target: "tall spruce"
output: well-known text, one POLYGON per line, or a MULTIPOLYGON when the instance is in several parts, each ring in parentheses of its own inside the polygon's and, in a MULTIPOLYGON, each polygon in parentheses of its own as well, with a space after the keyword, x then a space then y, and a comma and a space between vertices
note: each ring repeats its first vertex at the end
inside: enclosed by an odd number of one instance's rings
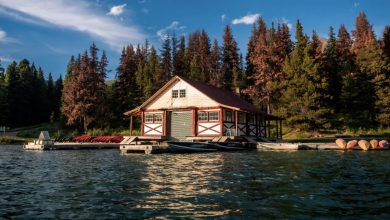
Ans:
POLYGON ((223 80, 222 66, 221 57, 221 51, 217 40, 215 39, 212 46, 210 53, 210 77, 209 84, 220 88, 224 87, 223 80))
POLYGON ((7 97, 7 88, 5 79, 4 70, 1 66, 1 61, 0 64, 0 126, 4 126, 7 125, 8 106, 7 97))
POLYGON ((161 52, 161 63, 162 73, 161 77, 158 82, 159 85, 161 86, 167 82, 170 78, 172 75, 172 56, 171 52, 172 50, 171 45, 171 41, 169 37, 166 37, 163 41, 161 52))
POLYGON ((55 81, 53 98, 53 102, 52 104, 53 108, 53 112, 54 120, 56 120, 60 119, 61 113, 60 115, 61 102, 63 87, 63 80, 61 74, 58 79, 55 81))
POLYGON ((364 13, 360 13, 357 17, 355 23, 355 29, 353 33, 355 40, 352 48, 355 56, 356 64, 356 68, 354 72, 354 77, 360 85, 360 91, 362 91, 356 103, 357 107, 359 108, 357 118, 351 120, 357 121, 359 127, 374 127, 376 118, 375 114, 379 112, 378 105, 379 105, 376 92, 377 92, 376 88, 380 88, 382 75, 383 71, 386 69, 385 62, 383 59, 383 53, 380 48, 375 39, 375 36, 372 27, 369 23, 364 13))
POLYGON ((283 69, 286 74, 286 79, 284 82, 284 89, 282 97, 283 107, 280 112, 287 118, 287 122, 297 128, 305 130, 326 128, 330 127, 329 122, 327 122, 326 117, 330 114, 329 109, 323 106, 321 93, 327 86, 326 82, 319 73, 319 64, 315 56, 316 52, 315 45, 308 41, 307 37, 303 33, 303 29, 298 19, 296 26, 296 36, 297 42, 290 56, 287 58, 283 69))
MULTIPOLYGON (((176 75, 184 75, 186 74, 188 70, 186 67, 186 60, 185 53, 186 55, 185 36, 183 35, 180 36, 180 41, 175 53, 173 53, 173 74, 176 75)), ((174 41, 172 38, 172 42, 174 41)))
POLYGON ((89 50, 90 54, 86 50, 81 56, 79 55, 72 68, 69 77, 64 86, 63 97, 63 103, 61 109, 62 113, 67 117, 67 124, 72 125, 78 125, 86 133, 91 126, 101 126, 103 118, 101 118, 101 110, 104 109, 104 101, 105 95, 103 92, 105 89, 104 79, 106 74, 105 71, 105 67, 107 63, 104 52, 99 62, 97 52, 98 54, 98 49, 95 44, 92 44, 89 50))
MULTIPOLYGON (((234 71, 239 71, 239 59, 238 48, 237 43, 233 37, 231 29, 229 25, 226 25, 223 36, 222 57, 223 64, 224 84, 226 89, 235 90, 235 86, 239 85, 241 83, 233 81, 233 75, 234 71)), ((235 77, 238 79, 241 77, 235 77)))
MULTIPOLYGON (((341 110, 340 107, 341 107, 340 98, 342 86, 342 76, 339 72, 339 68, 340 69, 338 60, 340 55, 337 49, 337 45, 336 38, 334 32, 332 25, 329 29, 327 45, 326 46, 323 53, 322 60, 321 71, 323 76, 328 82, 328 88, 323 92, 329 95, 329 99, 325 100, 325 104, 335 111, 336 114, 341 110)), ((328 118, 335 123, 338 121, 334 118, 328 118)))

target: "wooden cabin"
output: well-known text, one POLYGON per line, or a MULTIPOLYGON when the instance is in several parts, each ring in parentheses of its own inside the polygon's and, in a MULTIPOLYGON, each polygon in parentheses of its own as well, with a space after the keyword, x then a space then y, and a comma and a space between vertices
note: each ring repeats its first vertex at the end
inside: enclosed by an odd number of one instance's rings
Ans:
POLYGON ((123 114, 130 116, 130 130, 132 130, 133 116, 141 116, 141 135, 175 141, 193 139, 204 140, 225 136, 234 137, 241 136, 264 137, 270 137, 281 138, 282 130, 282 119, 271 115, 267 115, 258 108, 242 99, 236 95, 228 91, 180 76, 175 76, 140 106, 123 114), (271 136, 271 123, 273 127, 273 131, 271 136))

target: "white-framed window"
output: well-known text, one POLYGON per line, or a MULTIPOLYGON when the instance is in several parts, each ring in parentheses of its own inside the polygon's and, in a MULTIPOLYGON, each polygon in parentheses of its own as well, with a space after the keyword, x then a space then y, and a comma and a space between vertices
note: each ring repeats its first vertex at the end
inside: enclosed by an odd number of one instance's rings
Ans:
POLYGON ((218 121, 219 119, 219 112, 215 111, 216 112, 212 111, 214 112, 209 112, 209 121, 218 121))
POLYGON ((148 123, 153 123, 153 114, 146 114, 145 117, 145 122, 148 123))
POLYGON ((161 123, 162 121, 162 114, 145 114, 145 123, 161 123))
POLYGON ((246 114, 244 113, 239 113, 238 116, 238 123, 240 123, 245 124, 246 122, 246 114))
POLYGON ((198 120, 201 121, 207 121, 208 119, 208 117, 207 112, 199 112, 198 115, 198 120))
POLYGON ((162 115, 160 114, 154 114, 154 121, 155 123, 159 123, 162 122, 162 115))
POLYGON ((180 96, 178 97, 182 98, 186 97, 186 90, 185 89, 181 89, 180 91, 179 89, 179 94, 180 96))
POLYGON ((178 94, 178 90, 172 90, 172 98, 178 98, 179 97, 178 94))

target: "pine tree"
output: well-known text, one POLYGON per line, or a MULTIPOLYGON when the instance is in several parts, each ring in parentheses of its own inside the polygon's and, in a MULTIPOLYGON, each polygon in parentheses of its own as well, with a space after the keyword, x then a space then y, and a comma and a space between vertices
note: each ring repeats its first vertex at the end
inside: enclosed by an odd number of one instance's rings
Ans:
POLYGON ((163 78, 160 78, 158 82, 159 86, 161 86, 167 82, 171 77, 172 75, 172 62, 171 53, 172 49, 171 46, 170 39, 168 36, 167 38, 163 40, 163 43, 161 53, 162 58, 161 59, 162 77, 163 78))
POLYGON ((4 72, 4 70, 1 66, 1 62, 0 65, 0 126, 4 126, 7 125, 8 106, 7 99, 7 90, 4 72))
MULTIPOLYGON (((324 100, 327 106, 332 109, 337 113, 339 112, 341 107, 340 98, 342 86, 342 74, 339 73, 339 69, 340 69, 338 61, 340 55, 337 49, 336 43, 335 33, 334 35, 333 27, 329 27, 329 31, 327 44, 325 48, 324 53, 321 59, 321 70, 323 77, 328 83, 328 88, 323 92, 330 95, 328 100, 324 100)), ((333 123, 337 120, 333 119, 333 123)))
POLYGON ((55 81, 54 90, 53 104, 54 120, 56 120, 60 119, 61 114, 60 112, 61 106, 61 102, 63 87, 63 82, 61 74, 58 79, 55 81))
POLYGON ((364 12, 360 12, 355 21, 355 29, 352 33, 354 38, 354 41, 352 49, 354 53, 356 53, 362 48, 369 47, 376 42, 375 37, 375 35, 373 31, 372 26, 368 21, 366 16, 364 12))
POLYGON ((316 59, 316 45, 313 45, 313 42, 308 42, 307 38, 303 33, 302 27, 298 19, 296 26, 296 45, 291 54, 286 60, 283 70, 286 74, 286 81, 283 82, 285 88, 282 94, 283 107, 281 109, 281 113, 287 117, 287 122, 295 127, 306 130, 312 129, 330 128, 330 123, 326 120, 331 112, 323 103, 323 92, 327 87, 327 81, 319 73, 319 63, 316 59))
POLYGON ((223 64, 224 82, 225 88, 232 90, 235 90, 234 85, 236 85, 240 83, 238 82, 233 82, 233 71, 235 70, 239 70, 239 57, 237 44, 232 34, 231 29, 229 25, 227 25, 224 30, 223 38, 222 55, 223 64))
POLYGON ((46 96, 48 100, 47 111, 48 117, 47 119, 54 117, 54 84, 53 80, 52 75, 53 74, 49 73, 47 83, 47 87, 46 96))
POLYGON ((210 54, 210 79, 209 84, 220 88, 224 87, 223 80, 222 66, 221 57, 221 53, 220 48, 218 44, 218 41, 215 39, 212 46, 210 54))
MULTIPOLYGON (((185 44, 185 39, 184 35, 181 35, 180 38, 180 42, 178 46, 177 52, 173 54, 173 74, 176 75, 186 75, 188 71, 188 68, 186 68, 186 59, 185 55, 186 51, 185 44)), ((173 40, 172 41, 173 43, 173 40)))
POLYGON ((382 46, 384 52, 388 59, 389 58, 390 60, 390 26, 385 26, 384 32, 382 38, 381 42, 382 46))
POLYGON ((19 115, 18 106, 18 99, 22 97, 19 92, 20 83, 19 82, 19 78, 20 78, 17 72, 17 63, 14 61, 8 65, 6 70, 5 79, 7 87, 7 98, 8 108, 7 125, 12 126, 10 127, 17 126, 19 118, 18 120, 19 115))
POLYGON ((104 52, 103 52, 100 62, 97 55, 98 49, 95 44, 92 44, 89 50, 91 55, 86 51, 75 61, 68 79, 64 85, 63 96, 63 101, 61 111, 67 118, 67 124, 70 125, 77 124, 86 133, 90 127, 94 125, 102 125, 101 115, 101 111, 104 107, 105 93, 104 95, 105 89, 104 78, 106 74, 105 70, 107 63, 104 52))

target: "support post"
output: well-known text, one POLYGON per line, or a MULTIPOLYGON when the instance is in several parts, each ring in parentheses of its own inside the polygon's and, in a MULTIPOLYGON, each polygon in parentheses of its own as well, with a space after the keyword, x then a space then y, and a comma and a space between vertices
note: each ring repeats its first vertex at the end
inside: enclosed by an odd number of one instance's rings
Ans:
POLYGON ((282 129, 282 120, 278 121, 280 122, 280 139, 282 139, 282 134, 283 136, 282 129))
POLYGON ((239 136, 238 133, 238 111, 235 111, 235 136, 239 136))
POLYGON ((266 130, 267 128, 267 134, 268 132, 267 137, 269 137, 270 139, 271 135, 271 130, 270 126, 271 128, 270 124, 270 120, 268 120, 266 121, 267 125, 266 130))
POLYGON ((130 136, 132 136, 133 126, 133 117, 131 114, 130 119, 130 136))

